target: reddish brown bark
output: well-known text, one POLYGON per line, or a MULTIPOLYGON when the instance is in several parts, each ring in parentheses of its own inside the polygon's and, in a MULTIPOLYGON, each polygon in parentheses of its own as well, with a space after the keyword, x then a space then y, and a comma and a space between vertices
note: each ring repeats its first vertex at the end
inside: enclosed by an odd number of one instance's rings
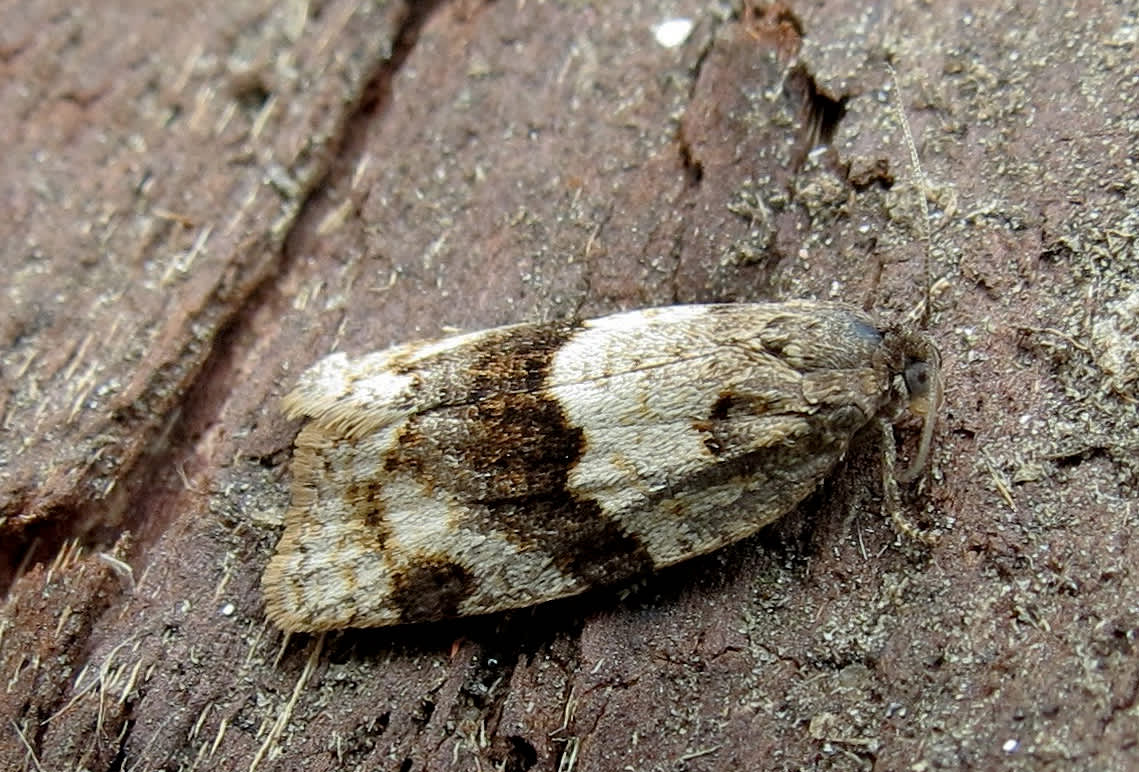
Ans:
POLYGON ((0 767, 16 769, 718 769, 1127 769, 1136 766, 1136 500, 1139 207, 1135 19, 1105 8, 814 3, 728 15, 703 3, 675 2, 669 11, 697 22, 687 42, 669 50, 653 40, 660 4, 308 2, 66 4, 12 3, 0 22, 4 312, 0 317, 0 512, 8 596, 0 623, 0 767), (930 187, 935 295, 931 332, 941 345, 948 388, 931 477, 907 493, 911 515, 945 532, 934 550, 898 540, 879 514, 878 457, 867 442, 823 491, 760 537, 637 584, 506 616, 286 641, 264 622, 257 582, 281 527, 293 426, 278 415, 277 400, 302 368, 333 347, 356 353, 447 330, 671 303, 801 297, 842 298, 899 321, 923 299, 927 224, 891 96, 890 60, 930 187), (831 146, 808 154, 811 119, 831 146))

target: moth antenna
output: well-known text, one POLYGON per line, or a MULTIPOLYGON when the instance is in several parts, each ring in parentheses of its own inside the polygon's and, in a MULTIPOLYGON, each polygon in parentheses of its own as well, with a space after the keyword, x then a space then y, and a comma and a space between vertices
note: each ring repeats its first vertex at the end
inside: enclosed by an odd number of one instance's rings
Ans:
POLYGON ((896 70, 888 61, 886 65, 894 84, 893 104, 910 154, 910 161, 920 192, 919 201, 922 217, 925 247, 925 298, 916 313, 910 321, 920 320, 923 328, 928 324, 932 305, 932 232, 928 201, 930 186, 922 168, 903 103, 901 87, 896 70))
MULTIPOLYGON (((910 155, 910 161, 920 192, 919 201, 922 217, 925 247, 924 279, 925 287, 925 297, 908 321, 913 322, 919 319, 923 328, 928 325, 932 308, 932 256, 933 244, 931 222, 928 203, 930 185, 923 171, 908 119, 905 112, 901 86, 896 70, 888 61, 886 65, 894 84, 893 103, 910 155)), ((934 364, 930 371, 930 400, 925 414, 918 451, 909 468, 896 477, 899 482, 908 483, 920 475, 928 460, 938 410, 943 397, 943 388, 938 365, 934 364)))

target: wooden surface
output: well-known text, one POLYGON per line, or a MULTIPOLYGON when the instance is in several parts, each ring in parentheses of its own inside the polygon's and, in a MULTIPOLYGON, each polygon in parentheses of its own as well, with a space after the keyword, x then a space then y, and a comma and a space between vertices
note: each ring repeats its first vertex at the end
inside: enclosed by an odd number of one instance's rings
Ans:
MULTIPOLYGON (((1139 765, 1137 548, 1139 419, 1139 108, 1139 19, 1100 5, 796 3, 782 10, 709 3, 456 2, 135 2, 75 4, 35 0, 0 9, 0 174, 4 309, 0 317, 0 561, 8 592, 0 623, 0 768, 36 770, 379 770, 1130 769, 1139 765), (931 229, 935 298, 930 330, 943 351, 947 390, 930 477, 905 492, 909 516, 944 533, 934 549, 898 539, 882 517, 874 444, 861 446, 822 491, 761 536, 639 583, 509 615, 386 631, 355 631, 286 640, 265 622, 257 582, 281 530, 294 425, 279 416, 278 399, 304 367, 333 348, 356 353, 451 330, 673 303, 801 297, 842 298, 898 322, 923 300, 927 227, 931 229), (897 87, 928 182, 928 221, 893 101, 897 87), (659 45, 652 26, 674 15, 696 22, 682 46, 659 45), (831 148, 808 153, 811 117, 823 116, 831 148)), ((912 450, 917 428, 902 426, 898 436, 912 450)))

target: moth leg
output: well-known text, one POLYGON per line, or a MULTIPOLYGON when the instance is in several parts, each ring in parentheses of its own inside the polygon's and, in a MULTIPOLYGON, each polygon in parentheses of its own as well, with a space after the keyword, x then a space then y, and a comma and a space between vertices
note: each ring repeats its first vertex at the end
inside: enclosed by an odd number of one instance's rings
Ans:
POLYGON ((881 431, 883 487, 883 514, 888 515, 896 532, 907 538, 929 546, 935 546, 938 540, 937 535, 918 526, 903 514, 896 470, 897 458, 896 444, 891 423, 880 418, 878 422, 881 431))

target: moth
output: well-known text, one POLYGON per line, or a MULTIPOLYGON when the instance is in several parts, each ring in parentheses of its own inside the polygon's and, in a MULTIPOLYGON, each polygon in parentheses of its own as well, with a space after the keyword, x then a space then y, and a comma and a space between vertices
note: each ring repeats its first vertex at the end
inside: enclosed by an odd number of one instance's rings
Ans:
POLYGON ((886 490, 919 474, 925 462, 942 391, 939 354, 929 337, 903 329, 879 327, 870 316, 849 306, 829 302, 797 301, 673 306, 633 311, 590 320, 520 324, 396 347, 352 359, 340 352, 327 357, 304 373, 283 404, 288 416, 309 419, 295 441, 291 503, 280 542, 262 577, 268 617, 285 631, 311 631, 422 622, 530 606, 677 563, 745 538, 793 509, 827 477, 860 431, 876 422, 886 433, 886 490), (910 472, 895 475, 892 424, 907 410, 924 416, 923 435, 910 472))

